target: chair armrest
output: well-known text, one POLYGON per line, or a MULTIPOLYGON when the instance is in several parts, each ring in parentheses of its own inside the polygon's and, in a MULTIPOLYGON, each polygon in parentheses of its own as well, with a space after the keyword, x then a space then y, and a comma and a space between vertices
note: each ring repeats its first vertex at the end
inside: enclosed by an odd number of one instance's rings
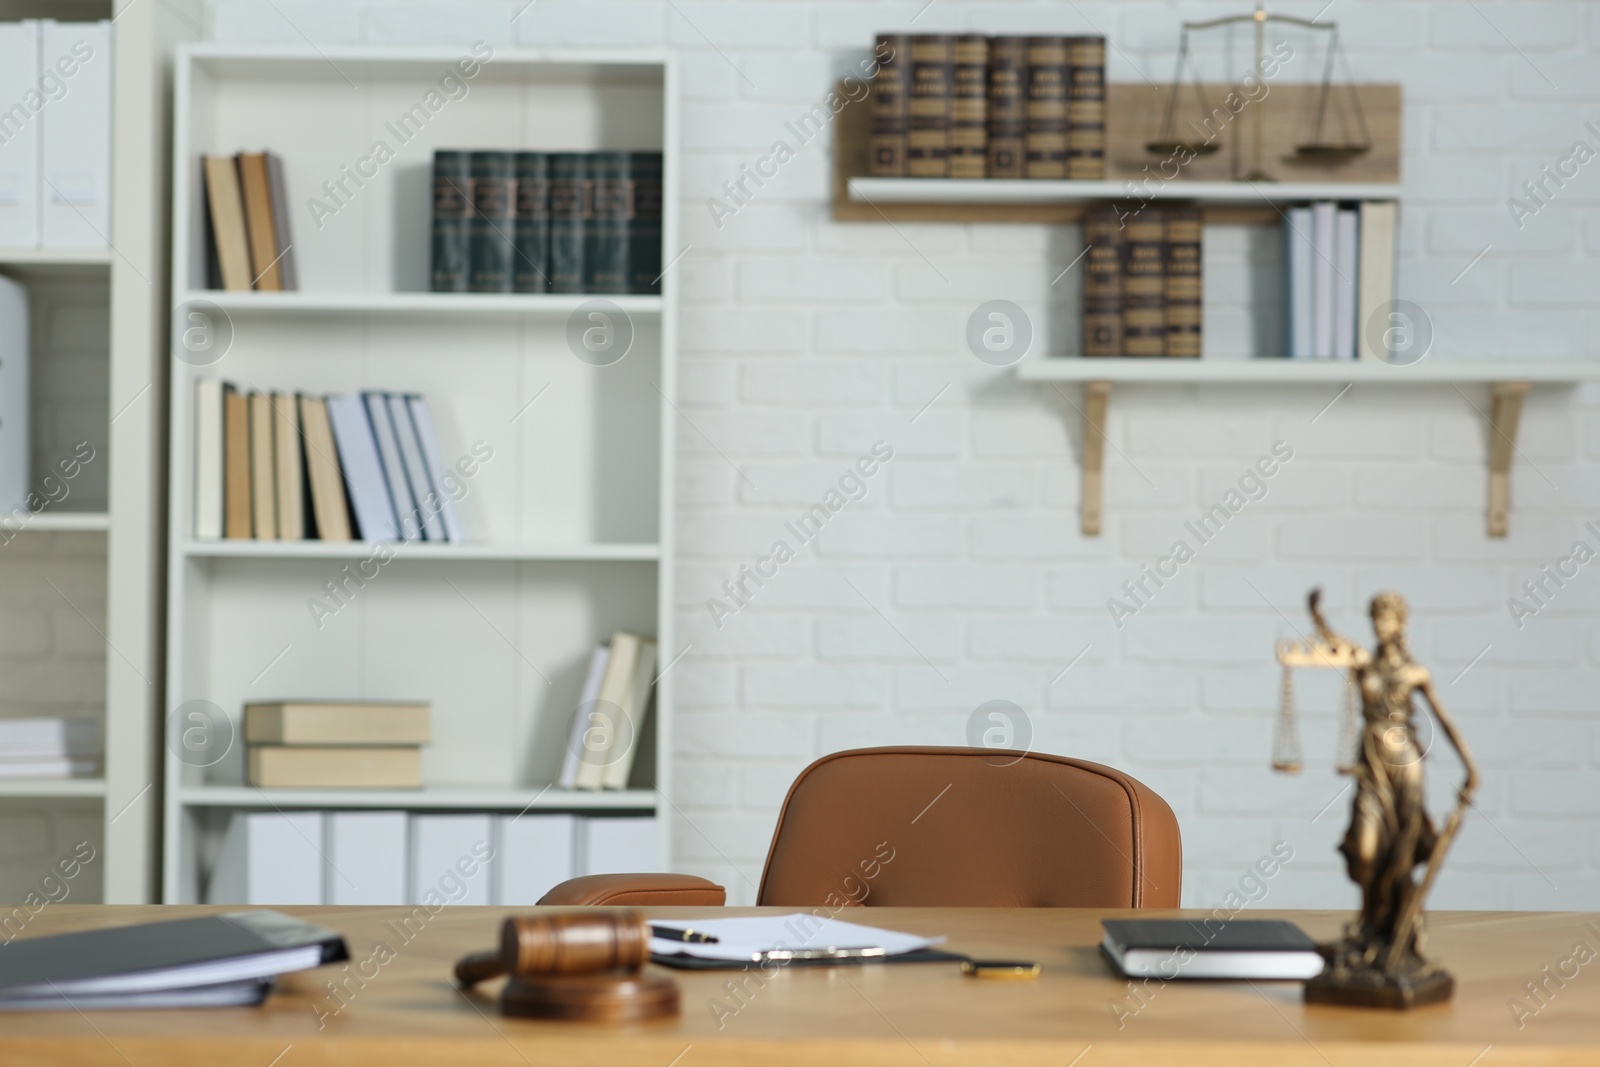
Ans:
POLYGON ((724 887, 701 877, 667 873, 639 873, 592 875, 570 879, 555 886, 538 901, 539 905, 586 906, 614 905, 637 906, 721 906, 725 904, 726 892, 724 887))

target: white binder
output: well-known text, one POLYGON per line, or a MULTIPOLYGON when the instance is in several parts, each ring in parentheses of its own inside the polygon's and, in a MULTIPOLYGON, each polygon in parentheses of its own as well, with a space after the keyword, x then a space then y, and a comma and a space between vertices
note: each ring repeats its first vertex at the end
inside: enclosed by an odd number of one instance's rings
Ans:
POLYGON ((39 23, 35 19, 20 22, 0 23, 0 108, 6 109, 0 113, 0 248, 33 248, 39 245, 39 133, 44 98, 39 91, 39 23))
POLYGON ((29 376, 30 354, 29 306, 27 288, 12 279, 0 276, 0 510, 8 514, 18 510, 25 513, 30 510, 26 501, 30 491, 29 376))
POLYGON ((48 21, 42 24, 40 40, 40 78, 58 77, 65 91, 41 110, 40 244, 48 248, 104 248, 110 242, 112 38, 110 21, 65 23, 48 21))

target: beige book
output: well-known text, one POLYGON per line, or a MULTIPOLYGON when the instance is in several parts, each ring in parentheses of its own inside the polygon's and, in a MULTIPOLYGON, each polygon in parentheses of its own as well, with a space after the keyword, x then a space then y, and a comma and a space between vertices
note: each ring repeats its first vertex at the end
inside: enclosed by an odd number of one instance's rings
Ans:
POLYGON ((657 662, 657 646, 654 640, 642 638, 638 642, 638 648, 629 689, 629 703, 625 708, 630 725, 627 735, 629 741, 625 751, 613 753, 614 758, 602 768, 602 787, 608 789, 625 790, 637 757, 651 701, 653 679, 657 662))
POLYGON ((342 473, 324 399, 319 397, 300 397, 302 435, 306 464, 306 472, 311 488, 312 504, 318 539, 326 541, 351 541, 352 535, 342 473))
POLYGON ((273 214, 273 202, 266 155, 262 153, 241 153, 236 158, 243 207, 247 228, 251 258, 251 274, 254 288, 263 291, 279 291, 283 289, 279 266, 280 253, 273 214))
POLYGON ((278 535, 281 540, 302 540, 304 535, 303 499, 304 493, 302 450, 298 405, 294 395, 280 392, 272 395, 273 436, 275 455, 276 499, 278 535))
POLYGON ((632 746, 637 740, 619 719, 626 714, 631 702, 631 690, 640 639, 635 635, 618 630, 612 635, 609 658, 589 724, 585 732, 585 748, 581 755, 574 788, 596 790, 604 787, 605 767, 620 755, 617 746, 621 744, 632 746))
POLYGON ((421 751, 415 747, 298 747, 266 745, 250 747, 248 754, 248 781, 251 786, 287 788, 420 788, 422 784, 421 751))
POLYGON ((225 537, 229 539, 249 539, 252 535, 250 431, 250 405, 248 396, 239 392, 230 384, 223 385, 224 397, 224 493, 225 537))
POLYGON ((253 744, 321 745, 421 745, 430 742, 430 705, 422 703, 311 702, 247 703, 244 708, 246 741, 253 744))
POLYGON ((273 418, 271 396, 254 392, 250 397, 250 468, 253 527, 254 537, 259 540, 275 540, 278 536, 276 501, 277 493, 273 447, 273 418))
POLYGON ((232 156, 205 156, 203 166, 215 250, 224 289, 228 291, 249 291, 253 288, 248 237, 237 167, 232 156))
MULTIPOLYGON (((1375 360, 1388 358, 1388 352, 1382 342, 1392 324, 1389 320, 1373 321, 1387 314, 1385 306, 1394 300, 1396 246, 1397 206, 1394 201, 1365 201, 1360 204, 1358 250, 1356 332, 1357 359, 1375 360)), ((1400 357, 1408 362, 1415 354, 1407 353, 1400 357)))

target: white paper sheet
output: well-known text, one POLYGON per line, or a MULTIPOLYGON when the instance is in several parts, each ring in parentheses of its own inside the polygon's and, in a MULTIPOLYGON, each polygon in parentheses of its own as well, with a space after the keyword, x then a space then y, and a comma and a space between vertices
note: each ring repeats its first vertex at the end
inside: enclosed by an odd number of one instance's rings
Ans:
POLYGON ((762 916, 686 921, 655 921, 652 925, 681 930, 691 929, 718 937, 718 943, 683 942, 652 937, 651 953, 663 955, 679 954, 714 960, 755 960, 760 953, 775 949, 805 950, 881 948, 891 956, 927 948, 943 942, 944 937, 930 938, 825 918, 802 912, 773 917, 762 916))

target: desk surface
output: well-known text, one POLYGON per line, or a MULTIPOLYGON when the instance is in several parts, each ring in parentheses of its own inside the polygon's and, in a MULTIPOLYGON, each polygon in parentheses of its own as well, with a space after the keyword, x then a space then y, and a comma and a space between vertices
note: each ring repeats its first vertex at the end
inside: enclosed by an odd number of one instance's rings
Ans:
MULTIPOLYGON (((1297 983, 1150 983, 1141 1004, 1097 956, 1101 918, 1129 914, 1048 909, 872 909, 859 917, 876 925, 949 938, 948 948, 981 957, 1037 959, 1044 973, 1037 982, 978 981, 945 963, 785 970, 762 985, 752 979, 737 999, 729 992, 730 972, 672 972, 682 987, 683 1012, 679 1019, 620 1028, 522 1021, 497 1016, 492 983, 480 994, 461 993, 449 981, 451 963, 462 953, 492 945, 504 908, 448 908, 402 937, 400 908, 284 908, 345 934, 353 959, 346 1007, 319 1023, 318 1013, 339 1008, 324 984, 345 974, 339 966, 285 977, 261 1008, 124 1012, 0 1014, 0 1063, 285 1067, 338 1063, 620 1067, 707 1067, 720 1064, 940 1067, 957 1064, 1103 1067, 1179 1063, 1187 1067, 1340 1067, 1392 1063, 1453 1067, 1600 1062, 1600 915, 1568 913, 1435 913, 1430 920, 1430 948, 1457 976, 1455 1001, 1403 1013, 1303 1005, 1297 983), (1542 980, 1550 967, 1544 1005, 1530 998, 1523 983, 1542 980), (1508 1000, 1529 1008, 1520 1028, 1508 1000)), ((29 923, 25 937, 228 909, 48 905, 29 923)), ((1261 911, 1251 916, 1290 918, 1319 939, 1337 932, 1343 913, 1261 911)), ((650 914, 675 918, 795 910, 667 908, 650 914)))

